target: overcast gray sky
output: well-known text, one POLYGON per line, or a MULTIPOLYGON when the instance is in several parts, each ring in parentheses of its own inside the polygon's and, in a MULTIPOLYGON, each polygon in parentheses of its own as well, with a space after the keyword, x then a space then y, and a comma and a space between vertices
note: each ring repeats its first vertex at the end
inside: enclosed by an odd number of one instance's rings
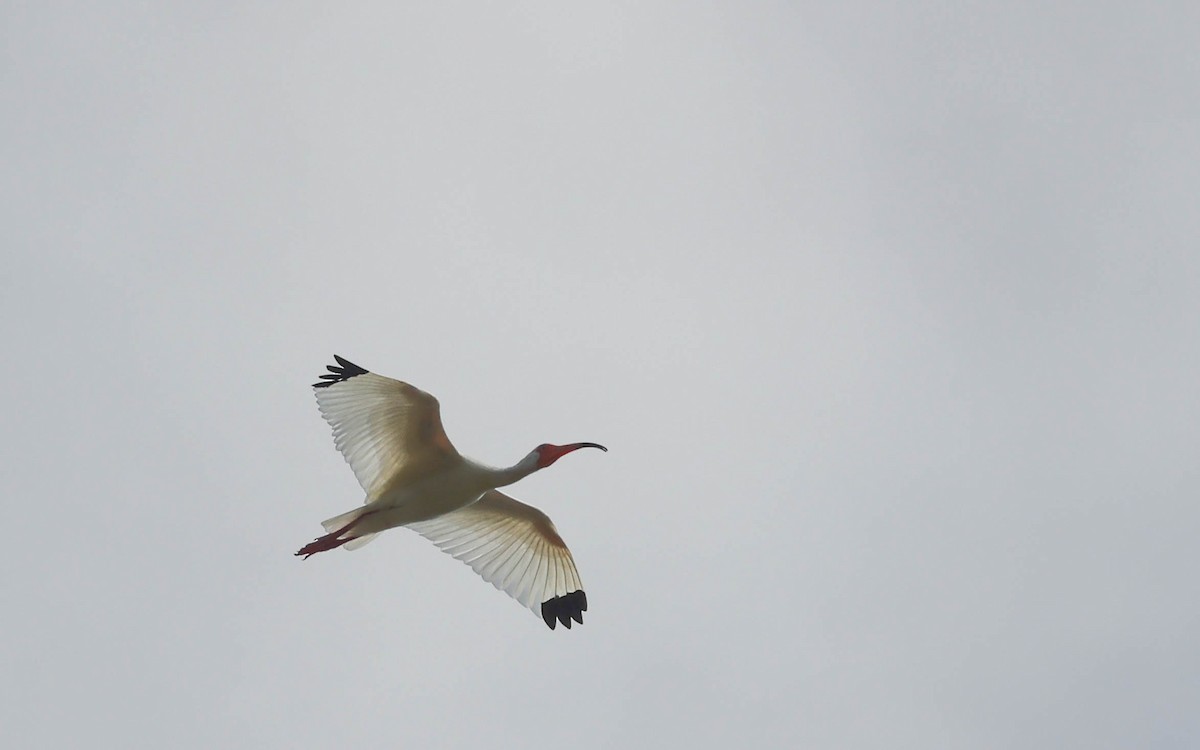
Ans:
POLYGON ((0 733, 21 748, 436 747, 1192 748, 1200 741, 1200 509, 1200 251, 1200 13, 1194 3, 378 3, 4 3, 1 11, 0 327, 8 356, 0 491, 9 510, 3 535, 0 733), (437 394, 448 433, 464 454, 509 465, 541 442, 604 442, 610 453, 579 453, 513 488, 513 494, 548 511, 573 549, 592 605, 583 628, 554 631, 413 533, 397 529, 359 552, 292 558, 324 520, 362 500, 308 388, 334 353, 437 394))

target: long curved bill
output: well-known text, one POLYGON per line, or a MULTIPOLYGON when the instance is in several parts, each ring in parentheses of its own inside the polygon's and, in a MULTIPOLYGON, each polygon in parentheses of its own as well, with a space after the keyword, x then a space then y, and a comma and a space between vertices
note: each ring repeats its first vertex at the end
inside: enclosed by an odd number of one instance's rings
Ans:
POLYGON ((588 442, 582 442, 564 445, 559 445, 547 444, 543 450, 541 467, 543 468, 552 464, 565 455, 576 450, 583 448, 596 448, 601 450, 607 452, 607 448, 599 444, 588 442))
POLYGON ((561 446, 564 454, 582 448, 596 448, 601 450, 607 452, 607 448, 599 444, 588 442, 582 442, 561 446))

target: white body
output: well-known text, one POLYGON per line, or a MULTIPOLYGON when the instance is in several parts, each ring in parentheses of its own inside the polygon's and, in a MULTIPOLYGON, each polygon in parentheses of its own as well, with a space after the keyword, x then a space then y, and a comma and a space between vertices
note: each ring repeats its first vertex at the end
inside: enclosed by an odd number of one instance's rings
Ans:
MULTIPOLYGON (((434 473, 418 477, 405 484, 389 487, 375 500, 368 498, 364 507, 356 510, 363 516, 363 522, 355 527, 355 533, 375 534, 388 529, 433 519, 475 503, 486 491, 510 484, 532 472, 536 466, 530 466, 529 471, 515 472, 511 469, 495 469, 460 456, 457 461, 434 473)), ((518 467, 531 462, 523 461, 518 467)))

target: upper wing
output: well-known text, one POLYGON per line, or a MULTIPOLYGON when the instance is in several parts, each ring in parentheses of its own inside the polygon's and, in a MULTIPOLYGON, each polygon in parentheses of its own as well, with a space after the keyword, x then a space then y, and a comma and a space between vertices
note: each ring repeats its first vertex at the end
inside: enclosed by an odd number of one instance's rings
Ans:
POLYGON ((337 366, 327 366, 330 373, 320 376, 323 381, 313 384, 321 414, 332 427, 336 447, 344 456, 370 500, 376 497, 393 482, 402 477, 418 475, 434 470, 459 455, 446 435, 441 422, 439 403, 435 397, 409 384, 372 373, 336 355, 337 366))
POLYGON ((543 513, 496 490, 489 490, 475 503, 431 520, 408 525, 447 553, 471 566, 480 576, 524 605, 540 613, 548 626, 554 630, 557 621, 570 628, 572 619, 581 624, 587 607, 586 597, 572 556, 550 519, 543 513))

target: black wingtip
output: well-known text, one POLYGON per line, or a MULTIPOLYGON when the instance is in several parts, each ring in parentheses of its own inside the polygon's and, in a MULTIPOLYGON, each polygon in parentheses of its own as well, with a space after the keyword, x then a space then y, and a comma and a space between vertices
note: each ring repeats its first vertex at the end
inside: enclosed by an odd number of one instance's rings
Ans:
POLYGON ((587 604, 586 595, 581 589, 543 602, 541 609, 542 616, 548 627, 552 630, 556 628, 557 623, 561 623, 569 630, 572 626, 572 619, 579 624, 583 623, 583 612, 587 611, 587 604))
POLYGON ((338 355, 333 356, 338 365, 327 365, 329 373, 318 376, 323 381, 312 384, 314 388, 328 387, 336 383, 344 381, 356 376, 370 372, 338 355))

